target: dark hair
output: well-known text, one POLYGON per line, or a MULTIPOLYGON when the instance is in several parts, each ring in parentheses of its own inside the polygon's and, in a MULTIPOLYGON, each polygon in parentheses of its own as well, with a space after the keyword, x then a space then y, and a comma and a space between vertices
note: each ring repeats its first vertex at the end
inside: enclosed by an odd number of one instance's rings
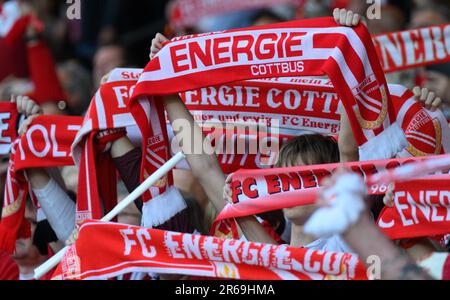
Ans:
POLYGON ((273 12, 272 10, 268 9, 261 9, 251 18, 251 22, 252 24, 259 20, 260 19, 264 18, 268 18, 276 20, 278 22, 286 22, 287 20, 279 15, 273 12))
POLYGON ((296 166, 299 155, 305 165, 327 164, 332 163, 338 163, 340 160, 339 150, 337 141, 333 137, 316 134, 312 134, 310 135, 305 135, 297 137, 288 142, 280 151, 277 167, 281 167, 283 165, 287 165, 296 166))

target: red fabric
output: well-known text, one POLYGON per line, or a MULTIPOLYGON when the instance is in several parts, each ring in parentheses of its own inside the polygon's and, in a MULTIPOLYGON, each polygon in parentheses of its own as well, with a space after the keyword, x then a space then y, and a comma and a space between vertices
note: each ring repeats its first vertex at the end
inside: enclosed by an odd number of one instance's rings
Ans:
MULTIPOLYGON (((29 190, 28 184, 22 171, 28 168, 43 167, 49 168, 50 167, 72 165, 73 161, 70 152, 70 148, 76 133, 80 127, 82 119, 78 117, 42 116, 34 119, 26 134, 14 142, 10 157, 5 189, 5 193, 0 226, 0 249, 13 254, 16 239, 20 236, 24 218, 26 198, 29 190)), ((26 236, 31 234, 28 229, 28 233, 24 232, 26 236)))
POLYGON ((444 265, 443 276, 443 280, 450 280, 450 255, 449 255, 446 260, 444 265))
MULTIPOLYGON (((338 26, 332 18, 318 18, 228 31, 217 33, 203 34, 176 38, 166 44, 158 54, 146 67, 137 84, 133 97, 165 95, 243 80, 295 76, 328 75, 341 98, 348 115, 357 143, 361 146, 378 136, 396 121, 395 114, 388 91, 386 81, 373 44, 366 28, 362 25, 352 28, 338 26), (266 52, 261 51, 262 44, 266 46, 266 52)), ((391 150, 392 146, 386 143, 382 146, 391 150)))
POLYGON ((5 39, 0 37, 0 65, 2 66, 0 69, 0 82, 11 76, 17 78, 28 78, 28 62, 25 58, 27 54, 27 48, 25 44, 21 41, 12 46, 10 46, 7 44, 5 39))
POLYGON ((16 104, 5 102, 7 103, 0 103, 0 155, 7 155, 10 151, 12 142, 16 139, 17 133, 17 127, 16 129, 17 124, 18 114, 16 104))
MULTIPOLYGON (((99 219, 117 203, 116 188, 116 171, 109 152, 100 151, 96 146, 95 136, 99 131, 136 126, 134 107, 128 108, 129 98, 137 79, 142 71, 141 69, 115 69, 110 74, 107 82, 102 85, 94 97, 89 108, 84 121, 83 127, 78 134, 73 147, 74 157, 80 167, 77 206, 77 223, 87 219, 99 219)), ((136 108, 140 127, 143 134, 143 148, 145 152, 143 156, 142 173, 142 179, 155 171, 168 159, 167 135, 163 108, 161 103, 157 105, 153 102, 148 102, 136 108), (158 164, 147 167, 150 163, 148 157, 152 157, 158 164), (159 154, 158 160, 154 158, 159 154)), ((147 201, 164 190, 167 184, 173 182, 163 179, 157 187, 151 188, 144 200, 147 201)))
POLYGON ((90 222, 82 224, 78 240, 67 252, 54 275, 53 279, 105 279, 124 274, 137 269, 144 272, 202 276, 217 278, 261 280, 301 279, 305 280, 338 279, 367 279, 365 268, 355 255, 350 254, 315 251, 302 248, 289 247, 284 245, 278 246, 195 235, 162 231, 112 223, 90 222), (91 251, 95 249, 100 251, 91 251))
POLYGON ((236 0, 221 1, 221 0, 214 1, 192 0, 176 0, 171 2, 168 8, 168 16, 171 27, 177 29, 195 26, 199 20, 205 17, 210 17, 243 10, 267 8, 279 5, 291 4, 300 7, 304 5, 305 1, 303 0, 248 0, 244 1, 236 0))
MULTIPOLYGON (((345 167, 363 176, 368 187, 368 193, 372 195, 381 195, 386 193, 388 183, 409 179, 422 176, 445 169, 450 165, 450 155, 440 157, 400 159, 340 164, 334 164, 263 170, 241 170, 233 174, 231 185, 233 205, 229 204, 223 209, 218 218, 220 220, 260 214, 266 212, 291 207, 314 204, 319 190, 321 181, 332 174, 338 167, 345 167), (397 168, 402 165, 409 169, 397 168), (438 160, 439 164, 433 165, 438 160)), ((433 179, 444 179, 448 180, 449 176, 437 175, 433 179)))
POLYGON ((448 190, 449 179, 445 180, 428 180, 424 179, 397 183, 395 189, 395 206, 391 208, 386 207, 381 214, 378 221, 378 225, 387 236, 394 240, 408 238, 429 237, 439 235, 444 235, 450 233, 450 193, 448 190))
POLYGON ((374 43, 385 72, 391 72, 408 69, 435 64, 440 64, 450 61, 450 23, 441 25, 384 34, 373 37, 374 43))
POLYGON ((58 78, 56 71, 56 67, 49 49, 43 41, 38 42, 38 43, 28 47, 28 56, 30 76, 35 88, 33 94, 31 96, 37 103, 41 104, 47 102, 57 102, 67 99, 58 78))
POLYGON ((3 251, 0 251, 0 280, 19 280, 19 269, 17 265, 11 257, 10 255, 3 251))

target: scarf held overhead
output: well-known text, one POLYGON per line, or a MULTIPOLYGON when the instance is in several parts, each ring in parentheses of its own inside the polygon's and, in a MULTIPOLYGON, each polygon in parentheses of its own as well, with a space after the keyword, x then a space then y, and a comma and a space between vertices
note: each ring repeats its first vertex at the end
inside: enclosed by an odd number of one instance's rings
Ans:
POLYGON ((34 119, 25 135, 18 139, 13 144, 7 174, 4 199, 0 227, 0 249, 4 250, 10 253, 14 251, 19 229, 24 219, 25 203, 29 188, 25 175, 23 171, 29 168, 48 168, 62 166, 73 165, 73 161, 70 153, 72 143, 77 133, 81 126, 82 119, 78 117, 42 116, 34 119))
MULTIPOLYGON (((218 220, 248 216, 285 208, 315 204, 317 193, 323 179, 331 175, 338 167, 345 167, 361 175, 368 185, 368 194, 373 195, 381 195, 386 193, 388 183, 400 180, 408 180, 414 177, 426 176, 431 166, 436 174, 447 174, 438 171, 446 169, 439 164, 437 169, 434 165, 435 160, 443 160, 446 165, 449 155, 432 157, 393 159, 389 160, 340 164, 334 164, 263 170, 241 170, 233 174, 231 184, 233 205, 228 204, 219 215, 218 220), (403 173, 391 175, 391 171, 400 170, 400 166, 408 166, 407 170, 402 169, 403 173)), ((437 180, 443 176, 448 180, 448 175, 435 175, 437 180)))
MULTIPOLYGON (((181 93, 181 97, 192 114, 218 151, 220 163, 224 172, 230 174, 241 168, 253 169, 270 167, 276 162, 276 158, 269 159, 273 154, 272 147, 266 146, 270 142, 276 142, 279 147, 292 138, 307 133, 316 133, 330 135, 337 135, 340 129, 340 100, 330 80, 314 77, 289 77, 247 81, 224 84, 181 93), (252 140, 257 142, 258 153, 249 153, 249 147, 245 147, 245 154, 234 148, 232 153, 229 146, 241 145, 252 140), (238 130, 239 126, 254 132, 250 134, 243 130, 238 130)), ((391 96, 397 120, 407 140, 407 146, 395 154, 400 157, 423 156, 444 154, 450 152, 450 129, 447 125, 447 121, 440 111, 432 112, 425 109, 415 98, 412 92, 402 86, 390 84, 388 88, 391 96)))
POLYGON ((112 223, 86 222, 81 227, 79 237, 75 244, 69 249, 55 273, 53 279, 73 280, 92 279, 106 279, 130 272, 145 272, 199 276, 215 278, 261 280, 278 280, 287 279, 291 280, 356 279, 367 279, 364 266, 355 255, 350 254, 314 251, 303 248, 294 248, 283 245, 279 246, 201 236, 148 229, 112 223), (100 251, 91 251, 95 249, 100 251))
POLYGON ((443 24, 443 25, 427 27, 404 31, 378 35, 373 37, 375 46, 385 72, 392 72, 424 66, 444 63, 450 61, 450 24, 443 24))
POLYGON ((450 233, 450 194, 449 185, 450 179, 443 179, 437 180, 424 179, 397 183, 395 189, 394 208, 385 207, 378 220, 378 225, 385 234, 393 240, 399 239, 425 237, 443 235, 450 233))

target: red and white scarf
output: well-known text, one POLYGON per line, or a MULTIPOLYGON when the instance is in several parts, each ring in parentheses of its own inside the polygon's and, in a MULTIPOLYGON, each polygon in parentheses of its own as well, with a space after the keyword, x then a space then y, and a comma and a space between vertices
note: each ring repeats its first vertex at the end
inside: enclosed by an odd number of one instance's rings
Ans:
MULTIPOLYGON (((95 135, 100 131, 108 129, 127 128, 139 126, 142 136, 137 138, 142 140, 144 150, 141 177, 145 178, 153 173, 168 160, 166 126, 162 104, 158 105, 152 100, 144 99, 137 104, 129 103, 134 86, 143 69, 118 69, 113 70, 109 75, 107 82, 102 85, 95 95, 89 108, 82 127, 72 147, 74 158, 80 168, 77 208, 77 222, 79 223, 87 219, 99 219, 117 204, 116 185, 116 171, 109 152, 104 153, 95 147, 95 135)), ((154 187, 144 194, 143 201, 147 202, 151 199, 165 192, 166 187, 172 184, 171 173, 166 178, 162 180, 154 187)), ((160 209, 152 209, 152 216, 146 215, 142 217, 154 220, 167 221, 167 216, 161 207, 160 209)))
MULTIPOLYGON (((285 208, 315 204, 318 190, 323 179, 330 176, 337 168, 344 167, 360 174, 365 180, 368 185, 368 194, 373 195, 381 195, 387 192, 387 183, 428 175, 428 163, 432 163, 436 159, 447 159, 449 155, 443 156, 416 158, 408 158, 366 162, 360 162, 341 164, 333 164, 264 170, 241 170, 233 174, 231 185, 233 195, 232 200, 233 204, 228 204, 219 215, 218 220, 254 215, 285 208), (403 165, 407 165, 411 168, 404 173, 391 175, 388 170, 394 170, 403 165)), ((449 178, 448 173, 436 172, 434 179, 449 178)), ((446 169, 439 166, 438 170, 446 169)))
POLYGON ((19 1, 12 0, 14 1, 8 1, 1 5, 0 6, 0 38, 5 38, 8 44, 12 45, 19 39, 22 37, 26 30, 28 25, 32 22, 35 28, 39 31, 43 31, 43 23, 35 17, 31 15, 22 15, 20 7, 19 1))
POLYGON ((20 227, 23 222, 25 209, 25 202, 30 189, 23 170, 30 168, 47 168, 61 166, 72 165, 73 161, 70 152, 70 148, 75 136, 81 125, 82 119, 78 117, 44 116, 35 118, 29 128, 25 135, 18 139, 13 143, 7 175, 1 221, 0 226, 0 248, 10 253, 14 251, 16 241, 20 227))
POLYGON ((200 276, 215 278, 259 280, 285 280, 367 279, 365 268, 355 255, 350 254, 316 251, 300 248, 289 247, 284 245, 278 246, 233 240, 155 230, 112 223, 86 222, 81 227, 79 237, 75 244, 69 249, 54 275, 53 279, 77 280, 86 279, 106 279, 130 272, 146 272, 200 276))
POLYGON ((294 5, 298 8, 304 5, 305 1, 303 0, 248 0, 244 1, 234 0, 221 1, 201 0, 174 0, 169 3, 167 10, 168 19, 171 27, 175 29, 188 28, 196 25, 202 18, 209 17, 242 10, 257 9, 282 5, 294 5))
MULTIPOLYGON (((135 83, 135 78, 122 74, 122 70, 114 70, 110 75, 107 82, 101 85, 100 89, 95 94, 89 107, 84 119, 82 128, 78 133, 72 146, 73 156, 75 161, 79 167, 79 178, 77 198, 77 209, 76 222, 80 223, 88 219, 100 219, 117 204, 117 196, 116 183, 117 179, 116 170, 109 152, 104 153, 103 150, 97 147, 95 137, 97 133, 103 130, 129 127, 135 125, 134 120, 127 107, 128 98, 135 83)), ((137 70, 127 70, 133 72, 137 70)))
POLYGON ((398 183, 395 187, 395 193, 394 208, 385 207, 378 220, 377 224, 386 235, 393 240, 400 239, 435 236, 449 234, 450 232, 450 192, 449 185, 450 179, 435 180, 424 179, 398 183))
POLYGON ((18 115, 17 111, 16 104, 12 103, 0 103, 0 155, 5 155, 10 153, 12 142, 16 139, 17 135, 17 128, 16 128, 18 120, 18 115))
POLYGON ((385 72, 390 72, 413 68, 417 67, 443 63, 450 61, 450 23, 441 25, 384 34, 374 36, 373 39, 379 57, 385 72))
MULTIPOLYGON (((265 139, 277 142, 279 146, 296 136, 308 133, 317 133, 329 135, 337 135, 340 129, 340 100, 333 86, 329 80, 315 77, 292 77, 261 80, 254 80, 225 84, 182 93, 181 96, 194 118, 204 130, 205 135, 209 136, 216 146, 225 148, 224 154, 219 151, 219 161, 224 172, 228 174, 242 168, 252 169, 268 167, 267 161, 276 162, 276 158, 269 160, 270 152, 262 153, 261 149, 271 150, 264 146, 265 139), (230 153, 225 144, 237 145, 238 141, 252 138, 258 141, 259 153, 243 153, 236 152, 230 153), (242 125, 247 127, 259 125, 259 130, 267 125, 267 131, 244 135, 231 128, 224 125, 242 125), (223 128, 223 135, 218 138, 217 133, 219 128, 223 128), (209 129, 213 125, 221 125, 221 127, 216 126, 209 129)), ((408 142, 407 146, 395 155, 399 157, 423 156, 450 153, 450 129, 444 116, 440 111, 431 112, 422 107, 416 100, 412 92, 400 85, 388 84, 397 120, 408 142)))
POLYGON ((364 160, 391 157, 406 145, 406 140, 396 122, 395 114, 382 69, 368 31, 363 25, 353 28, 338 26, 332 18, 316 19, 283 23, 271 25, 175 38, 167 44, 146 67, 137 84, 133 98, 150 95, 165 95, 238 81, 274 77, 328 75, 343 102, 364 160))

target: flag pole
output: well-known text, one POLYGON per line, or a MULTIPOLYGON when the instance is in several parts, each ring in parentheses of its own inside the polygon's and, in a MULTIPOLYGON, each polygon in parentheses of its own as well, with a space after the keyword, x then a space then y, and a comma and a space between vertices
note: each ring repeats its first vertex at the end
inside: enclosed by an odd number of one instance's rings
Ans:
MULTIPOLYGON (((181 152, 179 152, 168 161, 160 168, 149 177, 137 188, 130 194, 105 216, 100 220, 104 222, 109 222, 127 207, 131 204, 159 180, 174 168, 179 163, 184 159, 185 159, 185 155, 181 152)), ((67 245, 66 247, 61 250, 40 266, 34 270, 34 277, 37 281, 48 272, 58 265, 58 264, 62 259, 69 248, 67 245)))

